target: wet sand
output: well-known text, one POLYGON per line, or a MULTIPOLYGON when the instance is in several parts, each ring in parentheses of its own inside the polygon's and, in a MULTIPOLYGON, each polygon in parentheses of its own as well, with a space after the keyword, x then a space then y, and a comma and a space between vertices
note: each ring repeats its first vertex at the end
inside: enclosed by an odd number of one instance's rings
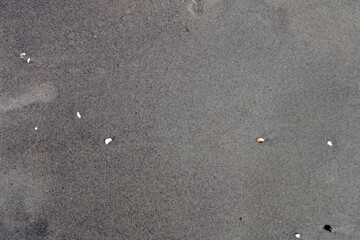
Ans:
POLYGON ((360 3, 356 1, 318 1, 252 0, 247 1, 193 0, 164 3, 160 1, 22 1, 8 0, 0 4, 0 239, 225 239, 296 239, 295 233, 301 234, 301 239, 360 239, 360 217, 359 87, 360 3), (19 57, 22 52, 31 59, 30 63, 19 57), (325 231, 324 225, 331 225, 333 232, 325 231), (263 143, 256 142, 258 137, 265 138, 263 143))

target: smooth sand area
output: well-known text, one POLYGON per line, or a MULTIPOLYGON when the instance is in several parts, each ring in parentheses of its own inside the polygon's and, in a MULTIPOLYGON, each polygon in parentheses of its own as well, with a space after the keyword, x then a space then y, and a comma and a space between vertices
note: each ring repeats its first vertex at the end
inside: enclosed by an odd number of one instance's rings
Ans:
POLYGON ((88 239, 247 240, 318 239, 360 240, 360 131, 359 87, 360 1, 343 0, 297 1, 285 0, 185 0, 174 1, 146 0, 89 0, 85 1, 4 0, 0 4, 0 239, 73 240, 88 239), (325 224, 331 226, 331 231, 324 229, 325 224), (18 57, 26 52, 26 58, 18 57))

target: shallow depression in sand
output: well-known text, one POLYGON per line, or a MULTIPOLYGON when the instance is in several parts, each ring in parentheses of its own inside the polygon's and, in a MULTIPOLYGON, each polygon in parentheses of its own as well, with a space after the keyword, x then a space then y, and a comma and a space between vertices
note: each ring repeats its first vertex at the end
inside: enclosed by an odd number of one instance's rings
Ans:
POLYGON ((30 105, 34 103, 43 102, 49 102, 58 96, 58 91, 55 85, 51 82, 46 82, 39 85, 33 86, 28 87, 25 92, 15 97, 11 96, 7 93, 2 93, 0 96, 0 113, 3 113, 30 105))

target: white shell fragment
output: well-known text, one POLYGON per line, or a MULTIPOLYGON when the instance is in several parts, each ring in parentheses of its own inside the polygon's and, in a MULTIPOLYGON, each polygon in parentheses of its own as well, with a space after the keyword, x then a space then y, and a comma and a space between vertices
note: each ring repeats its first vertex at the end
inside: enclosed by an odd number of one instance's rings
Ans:
POLYGON ((255 140, 259 143, 263 143, 265 140, 266 139, 260 137, 255 140))
POLYGON ((26 62, 27 60, 27 63, 30 63, 30 58, 27 58, 26 62))
POLYGON ((76 114, 78 119, 79 118, 80 119, 81 118, 81 114, 78 112, 76 114))
POLYGON ((333 143, 331 141, 327 141, 327 143, 329 146, 333 146, 333 143))
POLYGON ((34 130, 37 131, 38 129, 38 127, 35 127, 34 130))
POLYGON ((300 238, 302 236, 298 233, 296 233, 295 236, 296 238, 300 238))
POLYGON ((112 138, 106 138, 105 140, 105 144, 107 144, 108 145, 111 141, 112 143, 112 138))
POLYGON ((24 58, 26 55, 26 53, 21 53, 20 56, 20 58, 24 58))

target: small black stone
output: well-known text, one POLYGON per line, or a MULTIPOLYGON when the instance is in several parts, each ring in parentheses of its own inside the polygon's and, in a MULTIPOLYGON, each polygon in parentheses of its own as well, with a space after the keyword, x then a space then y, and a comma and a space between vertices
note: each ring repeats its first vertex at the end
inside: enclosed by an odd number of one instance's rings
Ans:
POLYGON ((330 225, 326 225, 325 224, 324 229, 328 231, 333 232, 333 230, 330 225))

